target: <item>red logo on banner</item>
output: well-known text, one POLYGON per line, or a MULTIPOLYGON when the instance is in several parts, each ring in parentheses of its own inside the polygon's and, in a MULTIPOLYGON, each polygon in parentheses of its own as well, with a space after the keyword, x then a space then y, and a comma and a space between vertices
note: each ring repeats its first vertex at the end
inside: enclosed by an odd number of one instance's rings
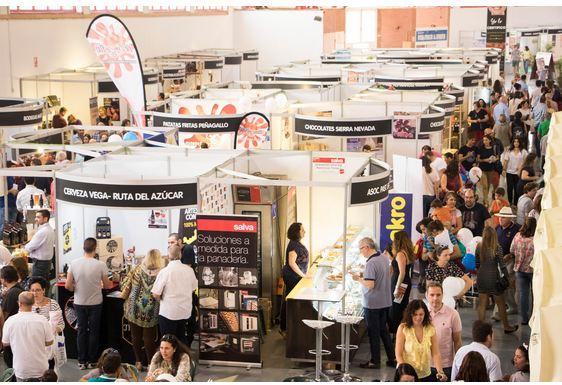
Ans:
POLYGON ((197 227, 198 231, 214 231, 237 232, 243 232, 256 233, 258 225, 257 226, 257 221, 243 220, 210 219, 197 219, 197 227))

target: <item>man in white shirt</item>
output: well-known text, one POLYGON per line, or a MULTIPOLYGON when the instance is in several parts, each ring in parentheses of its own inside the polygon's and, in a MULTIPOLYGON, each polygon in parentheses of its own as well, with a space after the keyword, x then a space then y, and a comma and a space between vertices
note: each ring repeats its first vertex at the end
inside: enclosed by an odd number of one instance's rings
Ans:
POLYGON ((48 210, 40 210, 36 213, 35 222, 38 227, 36 232, 28 243, 24 247, 28 253, 30 258, 34 260, 32 271, 32 276, 40 276, 49 281, 49 275, 52 264, 52 260, 54 252, 55 234, 53 228, 49 225, 50 213, 48 210))
POLYGON ((168 252, 170 261, 167 267, 161 270, 158 274, 152 289, 152 293, 155 298, 160 301, 159 318, 159 327, 161 335, 172 334, 185 344, 187 344, 186 333, 186 322, 190 318, 192 310, 192 292, 198 288, 198 281, 192 268, 180 262, 181 252, 180 246, 173 245, 168 248, 168 252))
POLYGON ((474 342, 459 349, 455 355, 452 369, 451 378, 454 381, 458 373, 464 358, 470 351, 475 351, 481 354, 484 359, 489 377, 490 382, 501 381, 502 377, 501 362, 498 356, 490 350, 493 343, 493 334, 492 325, 483 321, 477 320, 473 322, 472 333, 474 342))
POLYGON ((112 284, 108 277, 108 269, 106 264, 94 258, 96 251, 97 241, 93 238, 87 238, 84 242, 84 256, 71 262, 68 272, 65 286, 66 290, 74 291, 74 306, 77 318, 77 344, 79 369, 96 368, 97 364, 100 336, 102 306, 103 302, 102 287, 106 289, 112 288, 112 284))
POLYGON ((510 119, 509 118, 509 110, 507 102, 507 97, 505 96, 501 96, 498 103, 496 105, 493 110, 493 117, 495 122, 499 122, 500 120, 500 114, 504 114, 506 118, 506 120, 509 124, 510 119))
POLYGON ((447 166, 447 163, 441 157, 437 157, 433 151, 428 152, 428 153, 431 163, 430 165, 433 170, 436 171, 440 179, 443 174, 447 166))
MULTIPOLYGON (((455 353, 459 350, 462 345, 462 323, 458 312, 454 309, 447 306, 443 303, 443 289, 441 284, 436 282, 427 283, 426 296, 433 326, 435 327, 437 337, 439 345, 443 370, 450 382, 451 378, 452 365, 455 353)), ((432 372, 437 373, 436 369, 432 368, 432 372)))
POLYGON ((24 189, 19 192, 16 199, 16 207, 19 212, 23 212, 25 208, 29 208, 30 200, 33 195, 41 195, 45 207, 48 203, 44 191, 36 187, 35 186, 35 177, 25 177, 24 180, 26 185, 24 189))
POLYGON ((21 292, 18 298, 19 308, 19 313, 9 318, 5 323, 3 327, 2 340, 4 347, 10 346, 13 353, 13 366, 16 378, 18 382, 25 381, 39 382, 42 375, 49 367, 48 362, 49 358, 45 347, 52 345, 54 338, 51 326, 45 317, 32 311, 32 306, 34 302, 33 294, 29 292, 21 292))

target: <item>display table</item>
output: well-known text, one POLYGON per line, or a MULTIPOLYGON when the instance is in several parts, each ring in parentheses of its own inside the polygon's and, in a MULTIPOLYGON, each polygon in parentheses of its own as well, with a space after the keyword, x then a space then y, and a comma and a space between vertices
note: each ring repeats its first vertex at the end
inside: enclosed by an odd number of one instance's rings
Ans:
MULTIPOLYGON (((129 322, 123 316, 123 299, 111 296, 111 293, 119 289, 119 285, 115 283, 112 289, 102 290, 104 299, 103 303, 101 320, 100 353, 105 349, 110 347, 116 349, 120 352, 123 362, 134 364, 135 359, 132 347, 129 322)), ((56 284, 58 292, 58 302, 63 312, 63 317, 65 321, 65 327, 64 332, 66 345, 67 355, 69 359, 77 359, 77 342, 76 317, 73 305, 73 293, 65 288, 63 281, 56 284)))

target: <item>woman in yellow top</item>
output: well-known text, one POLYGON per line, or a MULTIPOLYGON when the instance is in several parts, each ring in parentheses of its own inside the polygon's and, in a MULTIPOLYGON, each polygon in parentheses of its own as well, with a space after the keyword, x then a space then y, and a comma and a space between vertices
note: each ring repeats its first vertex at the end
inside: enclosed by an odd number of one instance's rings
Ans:
POLYGON ((404 313, 403 323, 398 327, 396 338, 396 346, 395 351, 397 364, 408 363, 415 369, 420 381, 447 381, 447 377, 443 371, 436 332, 434 327, 431 323, 429 311, 423 300, 411 300, 404 313), (432 376, 431 365, 432 359, 437 372, 436 376, 432 376))

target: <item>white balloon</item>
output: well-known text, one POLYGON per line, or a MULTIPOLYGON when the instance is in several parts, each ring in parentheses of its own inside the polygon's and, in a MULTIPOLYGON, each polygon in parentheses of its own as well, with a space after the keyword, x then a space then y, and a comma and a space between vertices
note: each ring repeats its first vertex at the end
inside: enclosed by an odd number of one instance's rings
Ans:
POLYGON ((288 101, 287 97, 284 93, 280 93, 275 95, 275 101, 277 109, 283 109, 287 107, 288 105, 288 101))
POLYGON ((121 142, 122 140, 121 136, 120 136, 117 134, 113 134, 108 138, 108 142, 111 143, 121 142))
POLYGON ((443 299, 443 303, 449 307, 453 309, 455 309, 456 303, 454 298, 450 296, 445 296, 443 299))
POLYGON ((475 184, 479 182, 482 177, 482 170, 478 167, 474 167, 470 169, 469 173, 469 177, 471 181, 471 182, 475 184))
POLYGON ((473 237, 472 231, 470 229, 466 228, 462 228, 457 232, 457 237, 462 243, 465 247, 472 241, 473 237))
POLYGON ((466 249, 466 253, 475 255, 476 249, 479 243, 481 242, 482 238, 481 236, 476 236, 478 237, 474 237, 468 244, 469 245, 465 245, 466 249))
POLYGON ((463 279, 458 277, 447 277, 442 283, 444 297, 453 297, 459 294, 464 289, 465 283, 463 279))

